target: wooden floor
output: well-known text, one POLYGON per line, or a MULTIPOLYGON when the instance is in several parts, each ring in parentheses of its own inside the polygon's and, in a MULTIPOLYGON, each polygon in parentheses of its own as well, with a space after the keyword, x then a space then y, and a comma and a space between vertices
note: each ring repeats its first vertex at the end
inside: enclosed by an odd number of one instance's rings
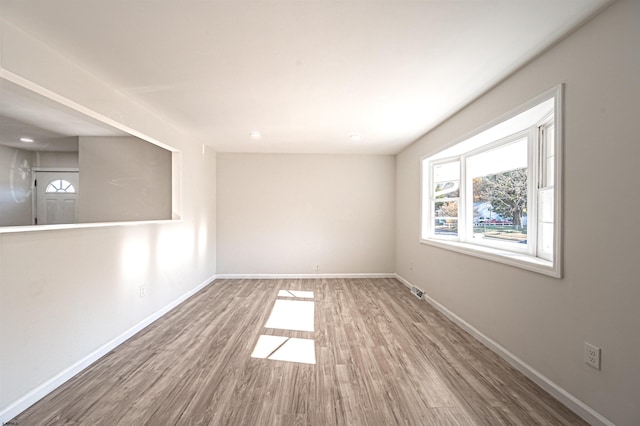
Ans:
POLYGON ((315 279, 306 280, 218 280, 116 349, 13 420, 11 424, 28 425, 394 425, 559 425, 587 424, 426 303, 415 298, 404 285, 393 279, 315 279), (314 292, 314 299, 287 299, 313 301, 315 331, 292 331, 265 327, 280 290, 305 290, 314 292), (261 334, 314 340, 316 365, 256 358, 251 356, 261 334))

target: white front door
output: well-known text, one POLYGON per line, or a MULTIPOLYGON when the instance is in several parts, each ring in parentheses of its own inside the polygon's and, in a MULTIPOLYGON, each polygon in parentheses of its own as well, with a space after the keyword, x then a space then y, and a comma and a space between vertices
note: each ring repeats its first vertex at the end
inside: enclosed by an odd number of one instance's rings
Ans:
POLYGON ((36 171, 36 211, 35 224, 39 225, 50 224, 61 224, 76 223, 77 219, 78 172, 74 172, 36 171))

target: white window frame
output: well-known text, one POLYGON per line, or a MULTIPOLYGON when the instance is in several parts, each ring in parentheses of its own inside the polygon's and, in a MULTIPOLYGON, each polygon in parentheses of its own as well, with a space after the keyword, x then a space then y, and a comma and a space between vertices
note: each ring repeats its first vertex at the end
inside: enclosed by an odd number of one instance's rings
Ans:
MULTIPOLYGON (((433 211, 436 202, 447 202, 457 200, 458 204, 458 236, 449 236, 445 235, 437 237, 446 240, 457 240, 460 233, 460 228, 461 224, 460 217, 460 209, 462 205, 462 187, 463 183, 462 176, 463 178, 462 170, 460 170, 459 178, 460 186, 458 189, 459 193, 459 197, 448 197, 440 199, 436 199, 434 186, 429 184, 429 205, 430 211, 433 211)), ((459 162, 459 168, 461 163, 459 157, 453 157, 451 158, 440 159, 434 161, 429 164, 429 176, 433 176, 433 170, 436 166, 454 162, 459 162)), ((434 233, 434 225, 435 217, 433 217, 429 224, 430 235, 434 233)))
POLYGON ((558 85, 505 114, 441 150, 421 157, 421 229, 420 242, 426 244, 510 265, 559 278, 561 277, 562 233, 562 122, 562 99, 563 85, 558 85), (473 205, 472 182, 471 177, 467 177, 466 162, 467 158, 500 146, 505 146, 524 137, 527 137, 527 244, 523 246, 496 241, 473 240, 473 210, 469 211, 473 205), (460 160, 460 188, 458 208, 458 236, 435 235, 435 216, 433 212, 435 200, 434 187, 431 181, 434 165, 460 160), (509 135, 474 143, 473 139, 484 132, 493 130, 513 118, 549 100, 553 100, 553 118, 548 115, 517 129, 509 135), (539 199, 544 189, 551 189, 553 193, 553 245, 552 252, 545 252, 538 244, 542 239, 538 210, 542 204, 539 199), (553 175, 553 185, 549 187, 543 185, 546 181, 542 174, 545 170, 547 154, 541 128, 548 129, 551 124, 554 130, 553 175))

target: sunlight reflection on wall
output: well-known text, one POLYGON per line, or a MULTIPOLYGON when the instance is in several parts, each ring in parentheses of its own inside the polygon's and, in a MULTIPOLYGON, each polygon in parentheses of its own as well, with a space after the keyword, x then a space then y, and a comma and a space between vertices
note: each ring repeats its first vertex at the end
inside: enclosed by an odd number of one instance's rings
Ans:
POLYGON ((148 241, 145 236, 131 237, 125 242, 121 251, 120 262, 121 271, 126 281, 141 281, 145 279, 148 273, 149 261, 150 256, 149 251, 148 241))
POLYGON ((163 228, 159 233, 156 248, 156 260, 159 266, 165 269, 172 269, 192 260, 195 249, 195 239, 191 230, 181 226, 163 228))
POLYGON ((207 253, 208 243, 208 231, 206 221, 203 220, 200 224, 198 231, 197 241, 199 260, 203 261, 207 253))

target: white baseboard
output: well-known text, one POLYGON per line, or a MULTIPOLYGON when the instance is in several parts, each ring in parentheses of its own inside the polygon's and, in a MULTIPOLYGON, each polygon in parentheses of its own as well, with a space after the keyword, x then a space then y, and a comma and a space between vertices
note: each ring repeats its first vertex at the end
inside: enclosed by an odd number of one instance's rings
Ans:
MULTIPOLYGON (((505 360, 512 366, 526 376, 572 411, 592 425, 607 426, 615 426, 615 424, 539 372, 492 339, 485 335, 463 319, 435 300, 430 297, 425 293, 423 297, 426 301, 448 318, 505 360)), ((398 274, 394 274, 397 279, 410 289, 413 285, 410 282, 398 274)))
POLYGON ((140 331, 158 319, 215 280, 215 276, 209 278, 191 290, 149 316, 120 335, 107 343, 50 379, 43 383, 26 394, 22 397, 0 410, 0 424, 4 424, 50 393, 80 372, 140 331))
POLYGON ((396 278, 396 273, 346 273, 328 274, 330 273, 323 274, 317 273, 319 274, 217 274, 215 279, 298 279, 345 278, 396 278))

